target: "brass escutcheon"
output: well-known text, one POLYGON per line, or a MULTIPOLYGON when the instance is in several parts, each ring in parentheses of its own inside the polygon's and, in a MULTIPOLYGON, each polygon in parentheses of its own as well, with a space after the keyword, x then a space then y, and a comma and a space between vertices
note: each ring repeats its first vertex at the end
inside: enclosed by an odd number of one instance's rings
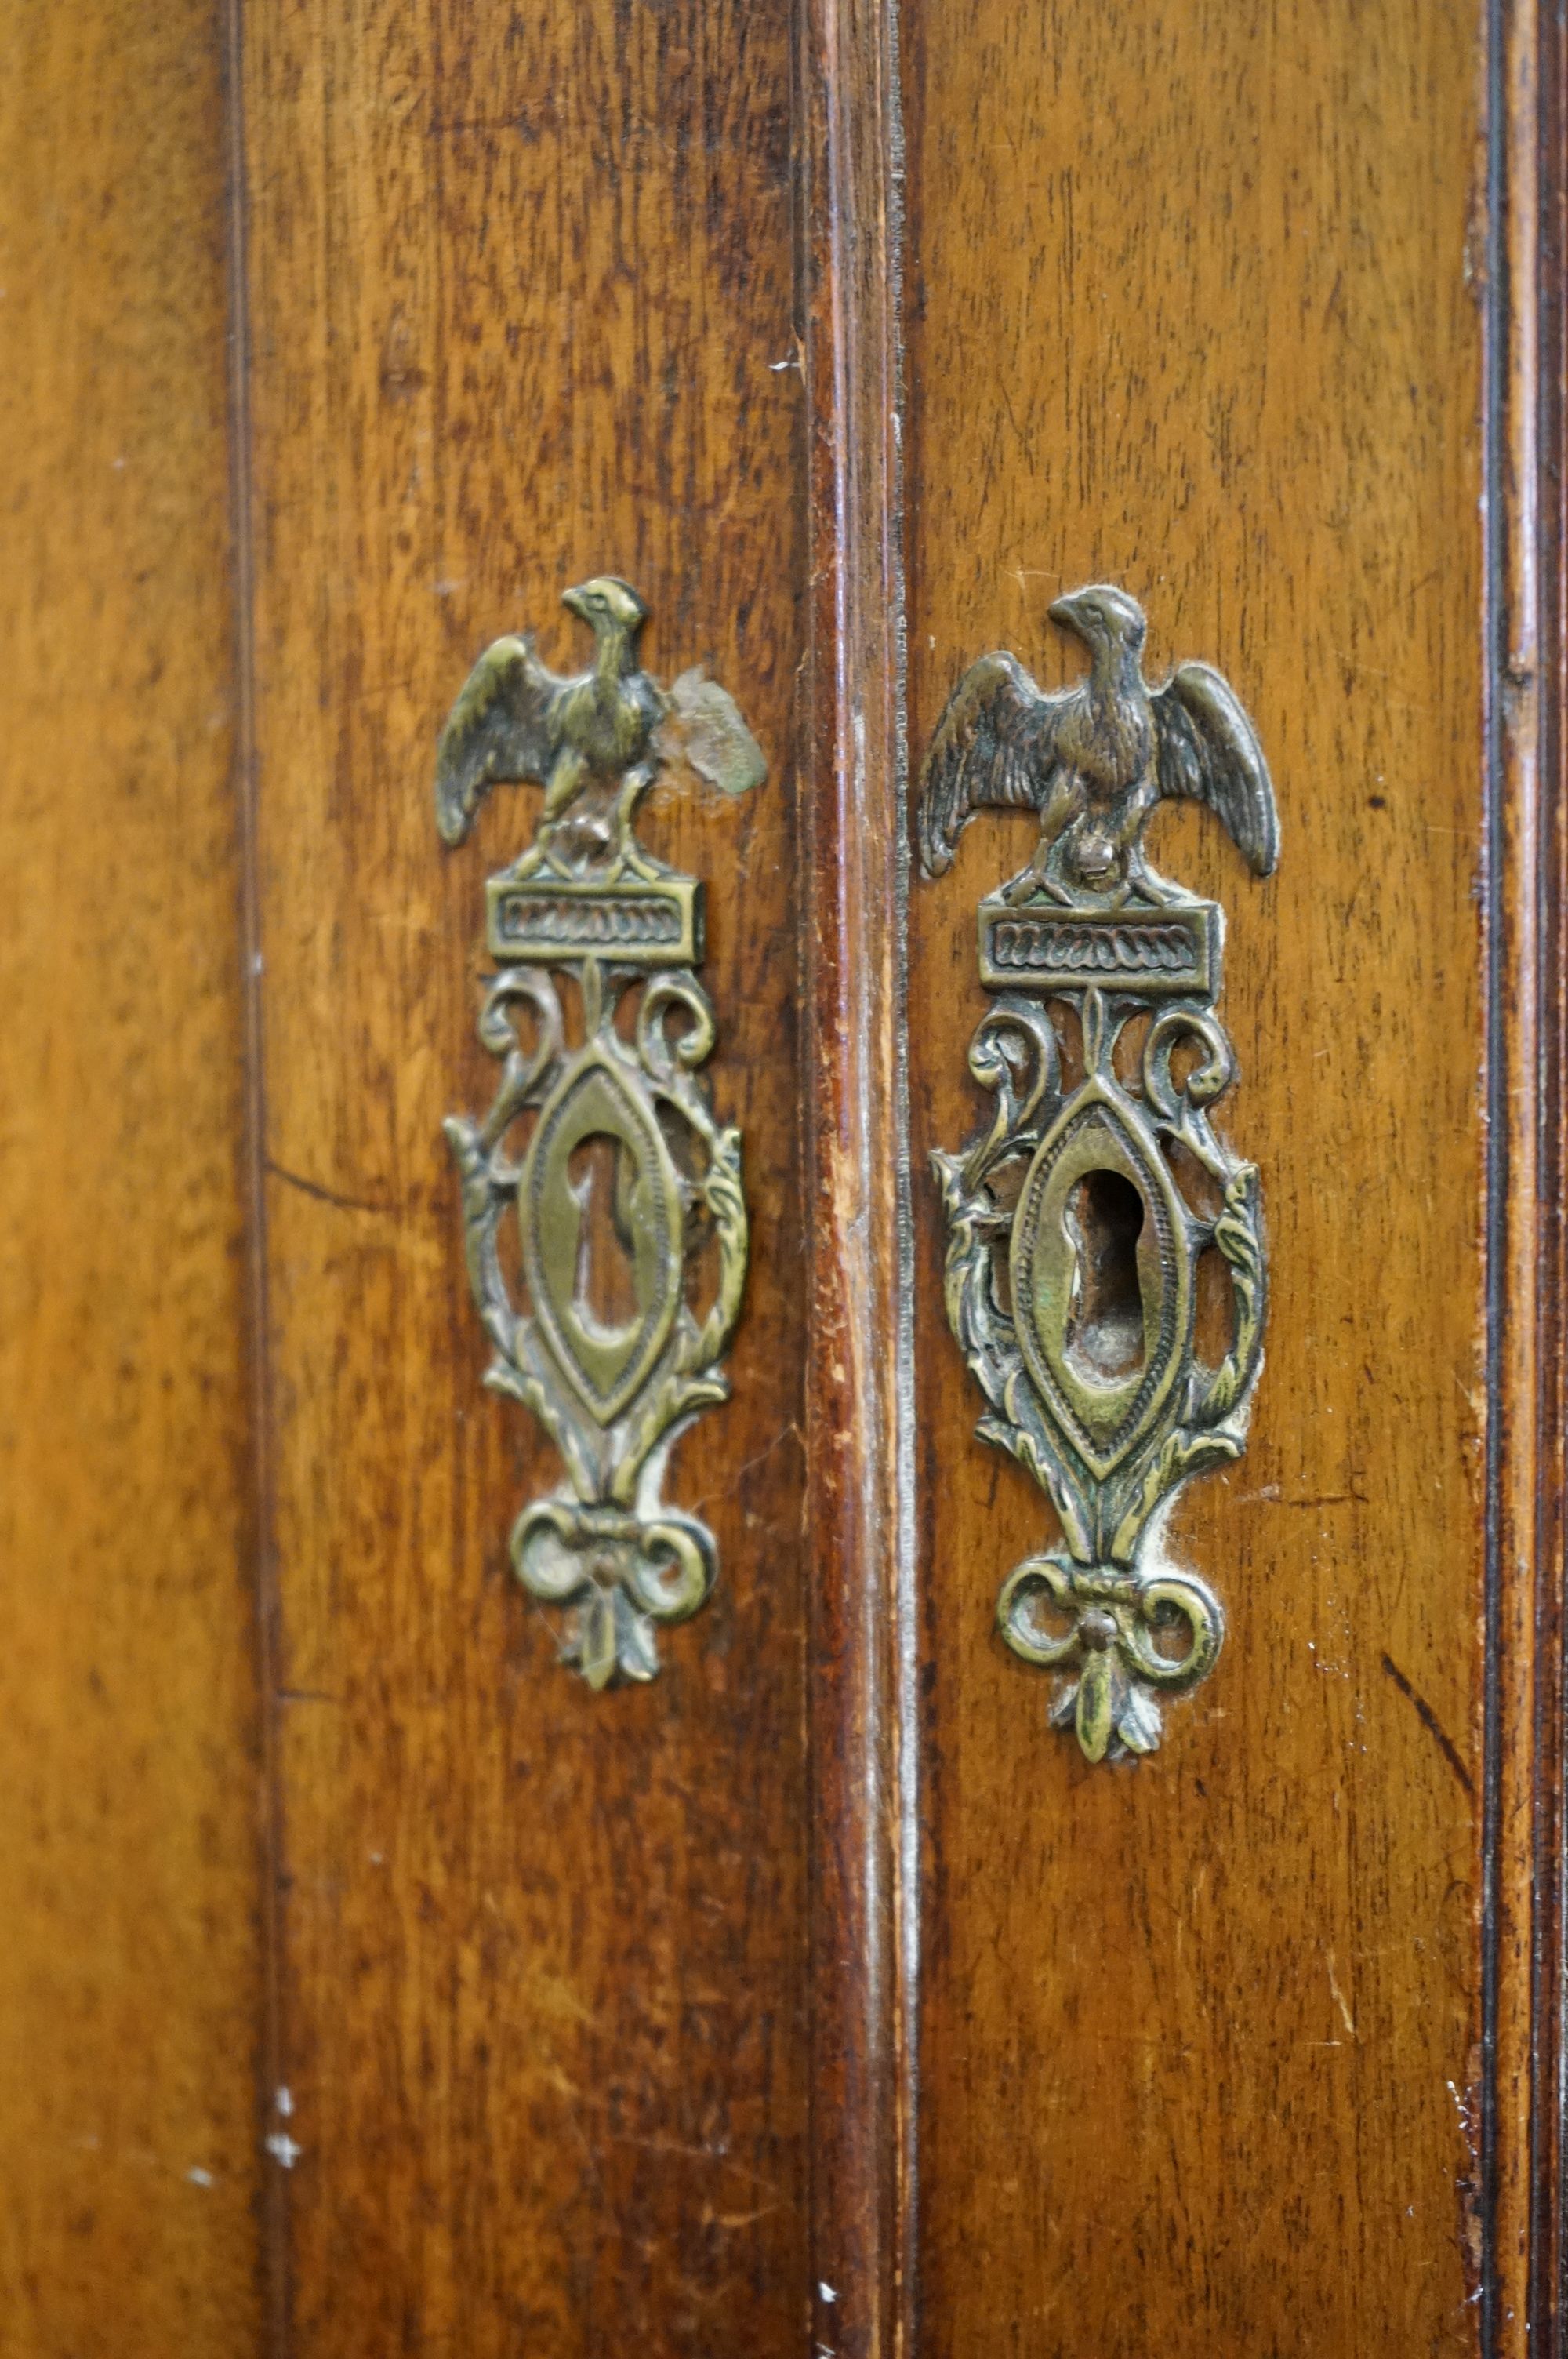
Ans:
POLYGON ((702 957, 702 886, 653 857, 635 836, 636 809, 663 765, 680 760, 728 795, 761 783, 765 764, 730 697, 697 669, 662 690, 636 660, 644 605, 626 582, 606 575, 567 592, 563 603, 595 633, 593 667, 571 679, 546 670, 527 636, 497 640, 477 662, 441 734, 435 785, 438 828, 447 843, 460 844, 492 781, 536 780, 546 791, 534 843, 487 884, 489 976, 479 1019, 480 1040, 503 1067, 496 1098, 482 1120, 454 1114, 444 1126, 460 1173, 470 1284, 493 1353, 483 1382, 530 1408, 559 1451, 564 1480, 524 1508, 512 1529, 511 1562, 525 1588, 562 1614, 562 1654, 595 1690, 656 1675, 655 1625, 687 1620, 708 1597, 718 1570, 713 1537, 698 1520, 661 1498, 665 1462, 679 1430, 730 1391, 719 1364, 739 1313, 749 1245, 738 1129, 716 1123, 699 1071, 716 1046, 714 1013, 695 971, 702 957), (593 1300, 588 1280, 596 1239, 614 1253, 619 1293, 611 1311, 593 1300), (514 1305, 502 1247, 512 1219, 527 1310, 514 1305), (597 1202, 594 1171, 576 1169, 589 1147, 609 1159, 608 1202, 597 1202), (691 1267, 711 1248, 715 1274, 707 1300, 692 1301, 691 1267))
POLYGON ((996 1614, 1001 1638, 1018 1658, 1054 1676, 1054 1721, 1072 1724, 1089 1761, 1152 1752, 1162 1739, 1162 1699, 1192 1689, 1215 1667, 1226 1618, 1212 1589, 1163 1559, 1160 1511, 1189 1476, 1242 1453, 1261 1355, 1267 1276, 1257 1173, 1214 1132, 1209 1111, 1235 1079, 1235 1057, 1215 1011, 1221 978, 1224 914, 1157 875, 1141 849, 1148 815, 1165 798, 1196 799, 1214 810, 1259 876, 1277 864, 1278 824, 1271 776, 1248 714, 1217 671, 1189 662, 1154 690, 1141 674, 1144 614, 1126 592, 1102 584, 1057 600, 1050 616, 1087 646, 1091 669, 1081 686, 1044 695, 1009 652, 980 657, 954 689, 925 762, 918 813, 920 863, 930 878, 950 867, 958 835, 979 807, 1029 807, 1040 816, 1038 844, 1026 869, 979 904, 979 980, 996 996, 970 1046, 970 1071, 997 1101, 989 1126, 961 1153, 933 1155, 947 1223, 946 1306, 951 1328, 990 1407, 979 1434, 1018 1457, 1049 1495, 1062 1526, 1061 1544, 1023 1560, 1003 1582, 996 1614), (1195 1348, 1198 1262, 1212 1248, 1228 1274, 1230 1346, 1214 1366, 1195 1348), (1148 1024, 1140 1052, 1118 1061, 1118 1046, 1134 1018, 1148 1024))

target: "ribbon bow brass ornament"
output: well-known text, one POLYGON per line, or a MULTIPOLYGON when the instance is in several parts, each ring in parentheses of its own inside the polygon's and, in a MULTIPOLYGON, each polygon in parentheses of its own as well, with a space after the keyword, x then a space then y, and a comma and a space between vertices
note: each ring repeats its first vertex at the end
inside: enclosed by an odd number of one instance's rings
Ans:
POLYGON ((679 758, 730 795, 761 783, 766 766, 730 697, 696 670, 663 691, 636 661, 644 605, 624 582, 604 576, 567 592, 563 603, 594 630, 597 659, 587 673, 561 679, 543 667, 528 636, 498 639, 476 663, 440 737, 436 780, 437 824, 448 844, 460 844, 491 783, 533 779, 546 788, 535 842, 488 882, 488 947, 497 965, 485 988, 478 1035, 503 1067, 496 1098, 482 1120, 452 1115, 444 1125, 460 1176, 469 1278, 494 1356, 483 1381, 535 1412, 565 1462, 566 1482, 522 1509, 510 1538, 515 1572, 534 1595, 566 1609, 562 1652, 594 1689, 656 1674, 655 1625, 686 1620, 708 1596, 717 1571, 714 1538, 698 1518, 661 1500, 662 1477, 675 1438, 701 1408, 729 1397, 718 1363, 738 1317, 748 1254, 739 1131, 716 1124, 698 1072, 716 1043, 713 1010, 694 970, 702 958, 702 886, 648 854, 633 832, 637 807, 663 765, 679 758), (518 1265, 529 1310, 515 1309, 505 1267, 518 1265), (515 1213, 516 1244, 503 1256, 503 1228, 515 1213))
POLYGON ((1204 1582, 1162 1560, 1162 1511, 1187 1477, 1242 1452, 1260 1359, 1267 1277, 1257 1174, 1216 1136, 1209 1113, 1235 1078, 1234 1052, 1217 1016, 1224 914, 1155 874, 1141 848, 1147 817, 1162 798, 1197 799, 1215 811, 1259 876, 1275 868, 1279 829, 1270 773, 1249 718, 1221 675, 1189 663, 1152 692, 1141 675, 1144 614, 1121 590, 1098 585, 1056 601, 1049 614, 1088 647, 1089 677, 1074 690, 1044 695, 1007 652, 975 661, 952 693, 925 761, 918 817, 920 864, 931 878, 949 868, 957 837, 978 807, 1031 807, 1041 815, 1039 846, 1024 872, 979 904, 979 980, 997 997, 973 1038, 969 1071, 997 1099, 990 1125, 960 1154, 934 1156, 948 1227, 946 1303, 951 1327, 990 1406, 979 1433, 1016 1455, 1047 1492, 1062 1523, 1062 1542, 1015 1567, 997 1604, 1000 1636, 1022 1659, 1058 1675, 1052 1719, 1073 1724, 1087 1759, 1151 1753, 1161 1740, 1161 1699, 1194 1687, 1216 1664, 1226 1629, 1220 1602, 1204 1582), (1229 1342, 1217 1366, 1196 1351, 1200 1263, 1213 1254, 1228 1279, 1229 1342))

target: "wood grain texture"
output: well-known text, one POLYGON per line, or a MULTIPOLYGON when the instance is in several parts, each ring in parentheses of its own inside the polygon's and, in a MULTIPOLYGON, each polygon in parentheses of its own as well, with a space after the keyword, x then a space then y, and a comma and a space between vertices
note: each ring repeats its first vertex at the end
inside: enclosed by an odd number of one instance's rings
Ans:
POLYGON ((20 2, 0 26, 0 2359, 1511 2359, 1564 2345, 1563 1935, 1564 30, 1555 0, 700 0, 476 12, 457 0, 232 0, 242 101, 225 124, 222 24, 211 0, 20 2), (1260 888, 1198 812, 1156 824, 1156 856, 1231 914, 1225 1013, 1244 1078, 1223 1127, 1256 1158, 1272 1239, 1273 1300, 1247 1457, 1192 1487, 1176 1550, 1221 1590, 1232 1635, 1152 1762, 1091 1770, 1046 1723, 1044 1682, 990 1632, 1005 1571, 1052 1527, 1039 1493, 971 1433, 980 1404, 942 1318, 940 1211, 925 1157, 972 1131, 978 895, 1020 863, 1028 822, 987 817, 912 911, 913 1197, 905 1152, 903 595, 917 756, 953 679, 981 648, 1007 644, 1048 684, 1076 668, 1043 617, 1063 586, 1107 575, 1134 590, 1151 619, 1151 669, 1195 655, 1220 664, 1256 715, 1284 823, 1283 864, 1260 888), (496 631, 539 627, 546 658, 585 643, 560 589, 603 568, 625 573, 654 609, 645 652, 658 673, 705 658, 737 693, 773 760, 766 786, 740 806, 674 786, 648 811, 649 842, 709 881, 705 973, 719 1016, 719 1109, 741 1125, 753 1223, 734 1397, 677 1452, 669 1494, 713 1526, 720 1587, 649 1688, 598 1699, 557 1665, 546 1625, 511 1578, 507 1527, 556 1462, 535 1429, 482 1391, 441 1115, 489 1097, 495 1069, 473 1039, 483 878, 531 830, 529 790, 494 797, 459 855, 435 840, 428 777, 436 730, 474 654, 496 631), (899 49, 909 160, 907 484, 901 482, 899 49), (253 1582, 269 1690, 270 1885, 258 1843, 253 1582), (237 588, 228 529, 228 334, 243 330, 237 588), (225 298, 225 185, 239 171, 247 233, 238 317, 225 298), (265 1201, 246 1232, 244 1061, 265 1201), (242 901, 256 940, 247 1034, 238 956, 242 901))
POLYGON ((844 2359, 889 2359, 914 2349, 914 2060, 913 1997, 917 1962, 917 1658, 912 1503, 913 1378, 910 1307, 903 948, 907 876, 901 814, 903 733, 900 484, 896 20, 883 0, 846 6, 813 4, 803 9, 799 98, 804 342, 810 428, 811 632, 802 914, 806 1030, 806 1197, 810 1211, 806 1503, 811 1596, 812 1984, 811 2261, 815 2346, 844 2359))
POLYGON ((92 0, 67 11, 20 0, 0 17, 0 504, 5 543, 0 568, 0 873, 7 879, 0 966, 0 1557, 6 1599, 0 1701, 0 2351, 17 2359, 68 2359, 113 2348, 117 2359, 232 2359, 257 2347, 254 2087, 256 1767, 249 1580, 242 1187, 241 984, 232 766, 224 153, 221 22, 208 0, 92 0))
POLYGON ((289 2090, 286 2329, 309 2359, 390 2352, 691 2354, 798 2348, 806 2315, 804 1609, 800 1574, 802 1328, 792 711, 803 640, 799 374, 792 332, 790 27, 785 13, 736 5, 477 11, 457 0, 336 0, 245 15, 257 832, 266 1097, 268 1347, 280 1814, 281 2084, 289 2090), (642 830, 657 853, 708 879, 707 984, 719 1013, 716 1104, 742 1127, 752 1240, 748 1297, 730 1361, 735 1397, 677 1448, 667 1495, 705 1516, 719 1542, 719 1589, 697 1621, 665 1636, 657 1683, 598 1698, 557 1663, 546 1626, 509 1572, 505 1537, 519 1505, 557 1478, 552 1452, 523 1413, 480 1390, 486 1347, 470 1302, 442 1115, 489 1103, 496 1072, 474 1039, 483 878, 532 832, 536 797, 500 792, 460 855, 440 849, 429 803, 434 737, 475 653, 500 630, 532 624, 557 665, 587 652, 557 594, 603 569, 635 582, 654 611, 643 651, 661 677, 705 658, 740 700, 772 762, 768 783, 740 806, 675 785, 654 791, 642 830))
MULTIPOLYGON (((922 2268, 925 2339, 946 2354, 1295 2352, 1474 2351, 1477 2343, 1484 1379, 1482 1015, 1476 890, 1482 844, 1481 339, 1476 310, 1480 12, 1454 4, 1276 12, 1190 1, 1023 11, 997 0, 935 0, 909 13, 911 706, 917 748, 965 661, 1009 644, 1050 683, 1071 669, 1043 614, 1059 587, 1111 578, 1148 607, 1151 671, 1187 655, 1218 663, 1255 714, 1281 798, 1281 872, 1260 888, 1193 811, 1160 821, 1158 864, 1229 908, 1226 1014, 1242 1064, 1224 1126, 1261 1169, 1274 1273, 1267 1361, 1246 1460, 1184 1494, 1173 1539, 1230 1611, 1227 1654, 1152 1764, 1089 1770, 1046 1724, 1047 1689, 989 1635, 997 1582, 1052 1525, 1029 1480, 969 1435, 979 1404, 942 1318, 938 1201, 917 1191, 928 1714, 922 2268)), ((1028 830, 993 820, 969 834, 953 876, 916 893, 912 992, 915 1157, 964 1137, 979 1114, 963 1055, 985 1001, 974 978, 974 899, 1022 858, 1028 830)))

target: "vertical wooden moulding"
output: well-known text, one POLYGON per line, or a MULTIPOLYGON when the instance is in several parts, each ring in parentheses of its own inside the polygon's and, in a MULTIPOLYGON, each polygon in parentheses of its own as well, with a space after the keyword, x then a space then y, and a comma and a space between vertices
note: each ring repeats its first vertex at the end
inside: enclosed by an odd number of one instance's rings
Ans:
POLYGON ((1562 2355, 1568 2347, 1568 2087, 1564 2081, 1564 1975, 1568 1973, 1565 1777, 1568 1773, 1568 1712, 1565 1708, 1563 1591, 1568 1554, 1568 1451, 1563 1432, 1568 1415, 1568 24, 1560 6, 1541 8, 1537 131, 1542 170, 1534 229, 1538 301, 1538 662, 1542 706, 1539 756, 1541 788, 1541 902, 1544 944, 1539 1130, 1541 1142, 1538 1203, 1543 1288, 1548 1307, 1538 1418, 1542 1453, 1537 1485, 1537 1615, 1542 1635, 1536 1772, 1538 1892, 1545 1918, 1534 1947, 1533 2007, 1540 2028, 1535 2039, 1531 2288, 1533 2348, 1562 2355))
POLYGON ((278 1624, 271 1488, 272 1403, 268 1351, 265 1081, 255 712, 254 569, 250 395, 251 360, 243 0, 222 0, 224 132, 226 149, 229 406, 229 483, 232 538, 233 764, 238 859, 238 914, 243 1027, 243 1094, 240 1147, 246 1192, 244 1270, 250 1399, 251 1573, 258 1703, 256 1740, 262 1787, 258 1801, 258 2018, 255 2030, 254 2141, 260 2169, 254 2205, 259 2249, 260 2335, 270 2354, 289 2349, 289 2285, 286 2177, 267 2139, 288 2128, 276 2110, 284 2068, 279 1989, 281 1964, 281 1788, 277 1767, 278 1624))
POLYGON ((806 1196, 811 1252, 807 1390, 807 1527, 813 1603, 811 1642, 814 2343, 843 2359, 885 2359, 913 2350, 914 1876, 914 1609, 903 966, 907 862, 904 833, 899 415, 900 149, 896 17, 884 0, 806 0, 801 13, 798 119, 812 582, 804 798, 804 1002, 807 1012, 806 1196))
POLYGON ((1488 1549, 1483 2121, 1487 2237, 1481 2343, 1487 2358, 1567 2349, 1563 2277, 1564 1666, 1563 1662, 1565 1295, 1563 1089, 1568 954, 1564 815, 1564 389, 1568 370, 1564 292, 1568 42, 1561 9, 1536 0, 1495 0, 1486 12, 1488 120, 1486 419, 1487 575, 1487 951, 1488 1549))

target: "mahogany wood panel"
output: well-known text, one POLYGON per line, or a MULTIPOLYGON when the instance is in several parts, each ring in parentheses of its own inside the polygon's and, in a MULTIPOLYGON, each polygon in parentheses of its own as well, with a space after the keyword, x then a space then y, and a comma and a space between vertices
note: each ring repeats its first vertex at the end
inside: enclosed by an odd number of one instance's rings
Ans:
POLYGON ((247 1497, 242 1040, 229 580, 225 158, 222 21, 211 0, 92 0, 68 9, 21 0, 0 14, 0 874, 6 879, 0 975, 0 1556, 5 1595, 0 1723, 0 2352, 20 2358, 228 2359, 255 2348, 256 1756, 247 1497))
POLYGON ((1541 2352, 1562 2343, 1563 29, 1552 1, 1210 1, 811 0, 475 10, 462 0, 91 1, 68 12, 20 0, 0 26, 0 563, 4 1055, 0 1077, 0 2359, 200 2359, 836 2353, 838 2359, 1541 2352), (1262 1168, 1275 1294, 1249 1455, 1184 1495, 1173 1538, 1230 1609, 1227 1652, 1150 1763, 1087 1769, 990 1625, 999 1580, 1052 1526, 1037 1490, 971 1433, 980 1404, 945 1324, 932 1148, 973 1129, 974 900, 1024 856, 1028 822, 986 818, 941 886, 914 886, 906 1034, 904 768, 965 662, 1001 642, 1053 683, 1076 668, 1043 615, 1058 588, 1109 575, 1147 604, 1152 658, 1218 662, 1257 716, 1280 788, 1284 864, 1261 888, 1196 812, 1160 820, 1156 857, 1230 911, 1226 1014, 1244 1066, 1224 1127, 1262 1168), (567 1671, 505 1561, 511 1515, 556 1465, 527 1418, 485 1393, 440 1117, 494 1087, 474 1034, 483 878, 532 829, 535 791, 502 790, 460 855, 438 846, 428 796, 435 731, 481 645, 527 623, 561 664, 586 651, 559 589, 606 567, 644 590, 656 672, 705 658, 739 696, 773 765, 748 803, 661 788, 647 840, 707 879, 717 1104, 742 1125, 753 1252, 728 1405, 680 1445, 669 1491, 715 1527, 721 1585, 648 1688, 596 1699, 567 1671))
POLYGON ((1000 0, 929 0, 907 12, 910 159, 910 696, 916 753, 963 663, 1008 644, 1051 683, 1072 669, 1043 612, 1061 586, 1119 580, 1150 612, 1150 665, 1196 655, 1225 669, 1258 721, 1281 801, 1282 864, 1261 888, 1194 811, 1159 823, 1159 864, 1229 908, 1226 1013, 1243 1066, 1225 1127, 1261 1168, 1274 1272, 1268 1357, 1246 1460, 1184 1495, 1173 1542, 1221 1591, 1232 1620, 1225 1658, 1149 1764, 1089 1769, 1046 1723, 1047 1683, 1009 1658, 989 1629, 998 1581, 1052 1526, 1030 1481, 969 1434, 979 1404, 942 1317, 940 1216, 923 1158, 976 1125, 964 1049, 985 1003, 974 976, 974 899, 1023 857, 1028 829, 993 818, 971 831, 951 877, 914 893, 912 1019, 927 1705, 922 2282, 925 2344, 964 2354, 1473 2351, 1477 2340, 1483 1539, 1482 648, 1479 10, 1423 0, 1279 11, 1198 0, 1023 10, 1000 0))
POLYGON ((290 2092, 280 2277, 287 2348, 333 2354, 788 2351, 805 2337, 806 2071, 801 1391, 804 1293, 798 1179, 793 708, 802 647, 801 380, 794 335, 788 13, 741 5, 477 10, 462 0, 335 0, 244 15, 256 808, 265 1063, 273 1679, 278 1711, 280 2084, 290 2092), (634 581, 654 609, 643 650, 662 676, 702 658, 740 698, 773 766, 744 805, 673 787, 652 797, 645 840, 709 881, 706 982, 719 1011, 716 1102, 742 1126, 752 1241, 748 1298, 730 1362, 735 1397, 677 1450, 668 1493, 711 1523, 721 1552, 719 1590, 697 1621, 661 1638, 665 1669, 652 1687, 596 1697, 565 1669, 505 1558, 511 1516, 556 1462, 527 1419, 479 1389, 486 1348, 469 1299, 442 1114, 489 1102, 495 1071, 474 1039, 483 878, 532 832, 531 790, 501 791, 460 855, 438 846, 429 797, 435 734, 475 654, 498 631, 534 624, 557 664, 585 652, 558 592, 601 569, 634 581))

